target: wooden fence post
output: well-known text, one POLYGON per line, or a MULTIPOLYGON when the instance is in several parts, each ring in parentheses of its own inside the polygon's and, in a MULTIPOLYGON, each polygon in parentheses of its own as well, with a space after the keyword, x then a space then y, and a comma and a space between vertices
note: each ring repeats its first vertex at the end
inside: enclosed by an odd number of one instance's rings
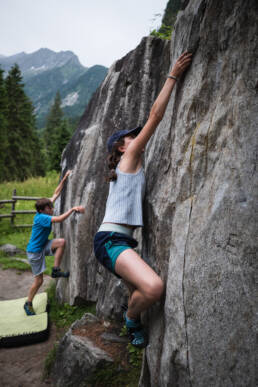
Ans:
MULTIPOLYGON (((16 202, 16 200, 13 200, 12 207, 12 214, 11 221, 11 225, 14 226, 14 220, 15 214, 14 214, 16 202)), ((14 189, 13 192, 13 197, 16 196, 16 189, 14 189)))

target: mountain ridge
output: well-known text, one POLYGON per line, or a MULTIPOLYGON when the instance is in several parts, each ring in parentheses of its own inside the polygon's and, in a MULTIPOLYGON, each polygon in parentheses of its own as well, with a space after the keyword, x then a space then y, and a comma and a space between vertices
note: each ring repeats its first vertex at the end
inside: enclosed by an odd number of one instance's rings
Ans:
POLYGON ((91 96, 103 80, 108 70, 105 66, 95 65, 88 68, 81 64, 78 57, 71 51, 64 51, 56 52, 46 48, 42 48, 30 54, 22 52, 9 56, 0 56, 0 68, 4 70, 5 75, 16 62, 22 73, 26 93, 33 103, 37 120, 37 124, 39 128, 44 127, 46 118, 58 90, 61 96, 64 114, 72 118, 79 117, 83 112, 91 96), (81 77, 81 84, 77 83, 81 77), (72 95, 77 96, 73 98, 68 97, 72 95), (86 76, 87 71, 91 72, 86 76))

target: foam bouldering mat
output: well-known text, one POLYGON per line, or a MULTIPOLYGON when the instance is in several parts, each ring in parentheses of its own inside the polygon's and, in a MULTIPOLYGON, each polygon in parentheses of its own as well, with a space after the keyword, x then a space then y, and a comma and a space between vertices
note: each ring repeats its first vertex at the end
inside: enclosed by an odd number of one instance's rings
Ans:
POLYGON ((46 340, 49 332, 49 324, 47 308, 47 293, 46 292, 35 295, 33 302, 33 307, 36 315, 32 316, 27 316, 23 307, 26 300, 26 298, 22 298, 13 300, 0 301, 0 347, 6 347, 30 344, 46 340))

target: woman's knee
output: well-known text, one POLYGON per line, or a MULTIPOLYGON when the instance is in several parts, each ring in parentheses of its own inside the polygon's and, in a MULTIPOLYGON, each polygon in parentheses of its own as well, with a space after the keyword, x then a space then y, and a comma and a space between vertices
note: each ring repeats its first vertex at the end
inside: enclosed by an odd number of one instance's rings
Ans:
POLYGON ((164 283, 160 277, 157 277, 156 279, 151 282, 145 290, 145 295, 149 300, 154 302, 160 300, 164 291, 164 283))

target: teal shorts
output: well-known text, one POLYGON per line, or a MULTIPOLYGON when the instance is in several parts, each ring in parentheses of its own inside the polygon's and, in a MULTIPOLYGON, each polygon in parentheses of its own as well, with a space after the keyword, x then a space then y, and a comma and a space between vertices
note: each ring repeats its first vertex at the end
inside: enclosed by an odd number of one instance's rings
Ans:
POLYGON ((116 261, 119 255, 124 251, 131 248, 132 247, 126 246, 114 246, 110 240, 106 245, 105 247, 111 261, 111 264, 112 272, 115 273, 115 267, 116 261))
POLYGON ((113 232, 99 232, 95 235, 94 242, 94 249, 97 260, 106 268, 118 277, 120 278, 118 274, 115 271, 115 267, 116 261, 119 255, 124 251, 128 249, 132 249, 136 247, 138 243, 135 239, 127 235, 121 233, 113 232))

